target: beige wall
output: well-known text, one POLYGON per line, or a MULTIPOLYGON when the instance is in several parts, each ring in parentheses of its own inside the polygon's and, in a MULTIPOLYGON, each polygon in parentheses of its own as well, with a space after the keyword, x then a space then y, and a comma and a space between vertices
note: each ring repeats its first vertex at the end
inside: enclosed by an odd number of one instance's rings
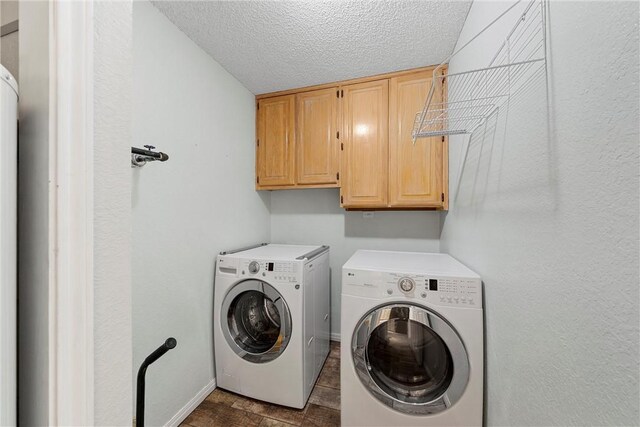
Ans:
MULTIPOLYGON (((19 34, 17 30, 0 37, 0 63, 9 70, 16 80, 19 80, 18 41, 19 34)), ((10 28, 17 27, 18 15, 18 0, 2 0, 0 3, 0 24, 3 28, 3 33, 10 28)))
POLYGON ((2 0, 0 3, 0 25, 4 25, 16 20, 18 20, 18 0, 2 0))
POLYGON ((20 61, 23 65, 22 70, 19 105, 20 119, 18 153, 20 160, 18 167, 18 240, 19 244, 18 295, 19 302, 18 323, 19 332, 18 349, 19 370, 18 375, 19 390, 18 403, 18 415, 22 426, 49 425, 49 263, 49 56, 49 3, 29 0, 20 7, 20 19, 28 30, 20 31, 20 61))

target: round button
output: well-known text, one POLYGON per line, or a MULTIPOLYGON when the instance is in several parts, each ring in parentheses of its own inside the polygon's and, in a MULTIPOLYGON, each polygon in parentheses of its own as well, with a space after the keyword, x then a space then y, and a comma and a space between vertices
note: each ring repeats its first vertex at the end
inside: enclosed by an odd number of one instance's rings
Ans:
POLYGON ((251 274, 255 274, 260 270, 260 266, 258 262, 254 261, 253 261, 249 264, 248 269, 251 274))
POLYGON ((422 298, 426 298, 427 296, 427 294, 423 292, 421 295, 422 298))
POLYGON ((393 290, 392 289, 388 289, 387 292, 390 296, 393 292, 393 290))
POLYGON ((410 278, 403 278, 399 280, 398 285, 401 291, 406 292, 404 293, 410 292, 414 289, 415 285, 415 282, 410 278))

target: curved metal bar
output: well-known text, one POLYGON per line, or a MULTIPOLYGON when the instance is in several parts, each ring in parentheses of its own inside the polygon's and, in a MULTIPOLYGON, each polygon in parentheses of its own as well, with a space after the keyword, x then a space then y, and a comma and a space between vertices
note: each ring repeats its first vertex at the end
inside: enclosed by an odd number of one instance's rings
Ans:
POLYGON ((149 365, 153 363, 170 350, 176 347, 178 341, 174 338, 170 337, 160 346, 155 350, 144 360, 139 369, 137 376, 136 410, 136 427, 144 427, 145 422, 144 418, 145 412, 145 389, 146 385, 145 381, 146 371, 149 365))

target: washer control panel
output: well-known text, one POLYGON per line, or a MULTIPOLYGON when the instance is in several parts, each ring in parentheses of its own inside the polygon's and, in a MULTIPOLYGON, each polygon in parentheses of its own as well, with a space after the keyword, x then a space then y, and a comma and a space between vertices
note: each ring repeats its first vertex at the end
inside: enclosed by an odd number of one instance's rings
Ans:
POLYGON ((433 275, 402 273, 376 272, 370 271, 348 270, 343 272, 343 294, 382 298, 393 298, 404 297, 438 305, 474 308, 482 308, 482 287, 480 278, 449 277, 433 275))
POLYGON ((238 274, 241 277, 254 278, 262 280, 269 280, 284 283, 298 283, 299 279, 298 269, 298 265, 292 262, 276 261, 272 262, 268 261, 248 260, 240 263, 238 274))

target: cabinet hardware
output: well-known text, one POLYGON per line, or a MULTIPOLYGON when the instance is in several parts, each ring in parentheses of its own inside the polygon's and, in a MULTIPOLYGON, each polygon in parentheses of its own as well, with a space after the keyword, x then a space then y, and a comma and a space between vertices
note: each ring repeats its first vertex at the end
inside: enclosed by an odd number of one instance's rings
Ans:
POLYGON ((340 92, 341 94, 342 99, 344 96, 344 91, 342 90, 340 92))
POLYGON ((259 111, 259 103, 257 103, 257 108, 259 111))
POLYGON ((445 138, 443 135, 442 137, 442 142, 446 141, 445 140, 445 138))
POLYGON ((340 175, 339 177, 339 171, 336 175, 336 180, 339 180, 340 175))
POLYGON ((257 139, 257 145, 259 148, 259 139, 257 139))
POLYGON ((340 93, 338 89, 336 92, 336 97, 339 98, 340 98, 340 93))
POLYGON ((339 131, 337 131, 337 139, 339 139, 340 135, 339 131))
POLYGON ((340 202, 343 203, 343 197, 341 194, 340 198, 340 202))
POLYGON ((441 193, 441 201, 444 202, 445 195, 443 194, 445 193, 441 193))
POLYGON ((344 144, 343 143, 339 144, 341 145, 341 151, 345 150, 344 149, 344 144))
POLYGON ((257 184, 259 184, 259 175, 257 178, 257 184))

